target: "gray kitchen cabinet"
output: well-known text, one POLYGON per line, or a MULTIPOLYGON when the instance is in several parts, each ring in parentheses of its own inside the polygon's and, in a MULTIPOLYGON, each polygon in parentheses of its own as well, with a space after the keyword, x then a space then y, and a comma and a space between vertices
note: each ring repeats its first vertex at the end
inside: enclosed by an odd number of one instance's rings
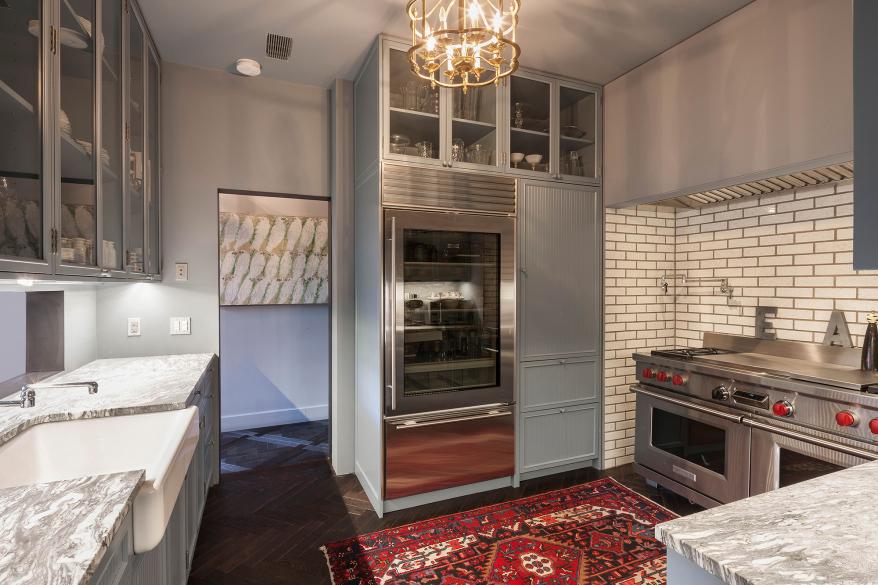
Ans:
POLYGON ((599 361, 596 357, 581 357, 527 362, 521 362, 519 369, 519 376, 521 392, 519 404, 522 411, 529 411, 574 405, 585 402, 593 402, 598 400, 600 396, 601 371, 599 361))
POLYGON ((875 64, 878 60, 878 39, 874 33, 878 24, 878 3, 866 0, 855 0, 853 6, 854 14, 853 57, 854 77, 854 146, 855 170, 854 189, 854 249, 853 266, 855 270, 878 269, 878 170, 878 112, 874 106, 878 97, 878 71, 875 64))
POLYGON ((598 404, 583 404, 576 406, 541 410, 522 413, 520 429, 522 435, 520 472, 523 478, 533 477, 557 472, 559 467, 584 466, 593 464, 598 458, 598 442, 596 432, 600 410, 598 404))
POLYGON ((523 361, 598 354, 600 350, 601 328, 601 291, 602 209, 597 189, 542 181, 522 181, 519 185, 519 285, 518 290, 519 358, 523 361))
POLYGON ((218 395, 217 376, 218 367, 215 359, 204 374, 195 391, 195 397, 192 403, 199 408, 200 438, 185 480, 177 499, 163 539, 155 549, 143 554, 133 554, 132 517, 130 512, 123 522, 123 526, 116 534, 89 585, 185 585, 188 579, 209 487, 218 483, 219 460, 216 446, 218 442, 218 432, 216 399, 218 395))
POLYGON ((0 125, 4 129, 0 159, 0 272, 30 275, 62 275, 69 279, 153 277, 160 273, 159 226, 159 113, 158 106, 159 58, 134 0, 52 0, 17 4, 7 8, 0 24, 0 125), (128 250, 141 250, 129 258, 128 250))
POLYGON ((518 248, 519 252, 518 315, 519 478, 523 479, 595 464, 600 458, 600 422, 603 392, 602 359, 602 210, 600 192, 594 188, 547 181, 524 180, 519 182, 518 248))

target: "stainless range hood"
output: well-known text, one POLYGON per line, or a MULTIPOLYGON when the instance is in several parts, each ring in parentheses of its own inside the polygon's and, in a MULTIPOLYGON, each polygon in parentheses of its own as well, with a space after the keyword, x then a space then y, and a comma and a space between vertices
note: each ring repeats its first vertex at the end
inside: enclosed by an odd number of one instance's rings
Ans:
POLYGON ((765 179, 751 181, 744 183, 676 197, 658 202, 657 205, 696 209, 706 206, 754 196, 762 196, 798 188, 829 183, 854 178, 854 163, 851 161, 846 163, 826 166, 765 179))

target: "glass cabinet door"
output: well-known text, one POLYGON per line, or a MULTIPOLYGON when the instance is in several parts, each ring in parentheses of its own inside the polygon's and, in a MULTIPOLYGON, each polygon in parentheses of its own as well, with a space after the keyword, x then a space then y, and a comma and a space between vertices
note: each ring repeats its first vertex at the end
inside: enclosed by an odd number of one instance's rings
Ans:
POLYGON ((103 152, 95 153, 95 89, 96 48, 93 36, 95 29, 95 0, 62 0, 60 4, 59 51, 59 107, 57 111, 60 135, 59 162, 60 167, 58 220, 56 225, 60 232, 58 247, 59 260, 63 265, 96 266, 97 217, 96 158, 104 162, 107 158, 103 152))
POLYGON ((148 230, 147 245, 147 271, 151 274, 160 274, 160 164, 159 151, 159 101, 160 97, 159 86, 159 65, 152 51, 148 49, 148 97, 147 134, 148 153, 147 160, 147 226, 148 230))
POLYGON ((462 163, 484 166, 497 166, 497 86, 491 85, 479 88, 471 88, 465 93, 460 89, 451 90, 451 103, 452 111, 450 157, 449 161, 454 165, 462 163))
POLYGON ((48 31, 39 1, 9 2, 0 9, 0 134, 2 138, 0 142, 0 268, 22 269, 22 262, 33 262, 24 269, 31 271, 48 271, 45 246, 48 242, 43 180, 44 174, 42 107, 43 97, 41 91, 44 66, 41 55, 43 32, 48 31))
POLYGON ((130 273, 144 273, 145 219, 144 215, 145 187, 144 127, 145 115, 145 53, 144 34, 137 18, 131 13, 129 18, 128 95, 128 120, 127 124, 128 144, 128 200, 127 204, 128 218, 127 226, 128 242, 126 252, 126 266, 130 273))
POLYGON ((386 133, 385 151, 390 158, 405 159, 418 159, 439 162, 443 145, 441 143, 441 123, 440 118, 442 93, 436 88, 432 88, 429 82, 417 78, 411 71, 406 51, 388 46, 387 64, 388 96, 388 129, 386 133))
POLYGON ((123 28, 122 3, 117 1, 101 1, 103 51, 101 57, 101 85, 100 98, 102 151, 101 158, 101 218, 102 234, 99 251, 100 267, 109 270, 123 270, 123 258, 125 247, 123 237, 124 214, 123 155, 123 85, 121 77, 122 67, 123 28))
POLYGON ((500 369, 500 235, 495 233, 458 232, 421 229, 404 229, 402 242, 404 257, 402 278, 404 299, 403 358, 403 396, 407 398, 439 392, 459 391, 498 386, 500 369))
POLYGON ((574 177, 595 178, 597 161, 596 134, 596 93, 562 85, 559 89, 559 109, 557 135, 560 143, 559 154, 559 172, 561 176, 574 177))
POLYGON ((551 172, 551 148, 550 129, 552 109, 551 105, 552 87, 550 83, 521 76, 512 76, 509 80, 509 122, 510 126, 509 149, 509 168, 542 173, 551 172))

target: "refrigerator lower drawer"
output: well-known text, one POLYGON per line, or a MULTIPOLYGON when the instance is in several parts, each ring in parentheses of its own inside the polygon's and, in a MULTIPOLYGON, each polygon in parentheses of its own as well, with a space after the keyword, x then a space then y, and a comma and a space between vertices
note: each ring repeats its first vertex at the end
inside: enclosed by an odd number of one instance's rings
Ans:
POLYGON ((515 464, 514 417, 511 409, 499 415, 467 418, 458 417, 446 422, 433 420, 426 424, 404 425, 385 423, 385 475, 384 498, 390 500, 513 475, 515 464))

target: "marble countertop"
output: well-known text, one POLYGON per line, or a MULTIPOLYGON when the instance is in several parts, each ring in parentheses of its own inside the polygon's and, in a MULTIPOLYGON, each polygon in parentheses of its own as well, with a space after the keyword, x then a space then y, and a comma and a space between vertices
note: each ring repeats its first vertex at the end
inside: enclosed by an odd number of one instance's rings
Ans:
POLYGON ((655 534, 666 546, 730 585, 794 585, 808 584, 843 585, 878 585, 878 462, 871 462, 658 525, 655 534))
POLYGON ((88 582, 106 553, 112 539, 120 528, 144 479, 144 471, 132 471, 0 490, 0 562, 0 581, 5 585, 80 585, 88 582))
MULTIPOLYGON (((185 354, 178 355, 96 360, 78 369, 62 373, 43 382, 65 382, 97 381, 99 386, 98 394, 89 395, 85 387, 56 389, 50 388, 36 390, 36 406, 31 408, 0 407, 0 446, 33 425, 48 422, 173 410, 185 408, 191 402, 194 388, 213 357, 213 354, 185 354)), ((8 398, 17 398, 17 391, 8 398)))
MULTIPOLYGON (((79 585, 87 583, 103 557, 143 481, 145 473, 141 470, 34 485, 0 489, 0 578, 2 585, 79 585)), ((31 408, 0 407, 0 446, 32 426, 42 423, 183 409, 194 402, 194 390, 215 355, 211 354, 178 355, 97 360, 75 370, 59 374, 45 382, 69 382, 96 381, 100 387, 97 394, 89 395, 86 388, 37 389, 36 406, 31 408)))

